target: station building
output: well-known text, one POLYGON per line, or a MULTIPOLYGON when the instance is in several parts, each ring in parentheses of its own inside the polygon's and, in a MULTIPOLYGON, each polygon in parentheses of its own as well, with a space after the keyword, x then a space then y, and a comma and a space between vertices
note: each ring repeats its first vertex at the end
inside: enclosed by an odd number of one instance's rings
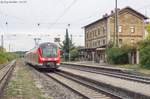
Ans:
MULTIPOLYGON (((112 10, 110 15, 106 14, 100 19, 85 26, 84 25, 85 35, 85 47, 84 49, 80 49, 80 59, 86 61, 92 61, 96 62, 101 63, 107 62, 106 57, 106 48, 108 45, 110 41, 111 43, 114 39, 115 41, 115 12, 113 11, 112 10)), ((118 38, 119 46, 121 46, 123 44, 132 45, 136 46, 138 42, 144 39, 145 35, 145 22, 148 18, 142 14, 130 7, 126 7, 122 9, 118 9, 118 38)), ((139 62, 139 55, 138 50, 134 50, 136 51, 131 52, 131 63, 134 64, 138 64, 139 62)))

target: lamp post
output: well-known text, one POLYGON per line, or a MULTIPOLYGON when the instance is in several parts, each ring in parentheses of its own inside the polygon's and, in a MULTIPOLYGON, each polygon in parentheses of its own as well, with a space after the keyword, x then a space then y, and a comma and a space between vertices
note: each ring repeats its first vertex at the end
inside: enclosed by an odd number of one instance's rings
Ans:
MULTIPOLYGON (((38 32, 37 35, 34 39, 35 43, 35 47, 37 47, 39 45, 39 41, 42 39, 38 37, 38 32)), ((38 27, 38 31, 39 29, 40 23, 38 23, 37 25, 38 27)))
MULTIPOLYGON (((68 52, 69 56, 69 63, 70 61, 70 42, 71 44, 70 39, 69 37, 69 46, 68 44, 69 48, 69 54, 68 52)), ((68 27, 67 31, 69 29, 70 25, 71 24, 66 25, 68 26, 68 27)), ((69 36, 69 31, 68 33, 68 38, 69 36)))
POLYGON ((114 41, 115 39, 115 44, 118 48, 119 40, 118 42, 119 37, 118 30, 118 2, 119 1, 115 0, 115 36, 114 34, 115 38, 114 41))
MULTIPOLYGON (((5 25, 6 23, 6 33, 8 33, 8 22, 6 21, 5 25)), ((10 52, 10 46, 11 44, 9 42, 9 47, 8 51, 10 52)))
MULTIPOLYGON (((1 40, 2 52, 4 52, 4 32, 1 36, 1 40)), ((5 24, 6 26, 6 33, 7 31, 7 27, 8 23, 7 20, 5 24)))
MULTIPOLYGON (((39 44, 40 39, 41 40, 38 36, 37 38, 37 47, 39 44)), ((38 25, 38 30, 39 32, 40 23, 36 24, 38 25)), ((40 36, 40 33, 39 34, 40 36)))
POLYGON ((38 38, 34 38, 35 43, 35 47, 37 47, 39 45, 39 41, 42 39, 38 38))
POLYGON ((118 0, 116 0, 116 44, 117 48, 119 44, 119 40, 118 27, 118 0))

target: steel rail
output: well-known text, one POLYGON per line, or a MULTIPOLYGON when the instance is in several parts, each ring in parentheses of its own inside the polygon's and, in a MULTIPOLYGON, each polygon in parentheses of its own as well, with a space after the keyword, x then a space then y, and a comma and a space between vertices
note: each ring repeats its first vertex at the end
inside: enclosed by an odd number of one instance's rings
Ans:
MULTIPOLYGON (((83 81, 70 76, 65 74, 62 72, 55 72, 55 74, 67 79, 77 83, 93 90, 94 90, 99 93, 103 95, 106 95, 106 97, 110 97, 112 99, 121 99, 121 97, 119 96, 117 96, 109 92, 103 90, 97 89, 94 85, 93 87, 90 83, 89 85, 88 83, 83 81)), ((83 97, 87 99, 93 99, 95 98, 90 98, 93 97, 95 96, 90 96, 90 97, 84 94, 79 91, 74 89, 66 84, 64 84, 61 80, 60 78, 58 81, 58 79, 54 77, 49 73, 50 74, 46 73, 45 75, 53 79, 64 86, 72 90, 83 97)), ((103 98, 105 98, 104 96, 103 98)), ((100 99, 99 97, 98 99, 100 99)))
POLYGON ((123 71, 122 72, 117 70, 116 72, 114 69, 110 70, 109 68, 109 70, 100 68, 100 67, 85 66, 79 65, 74 65, 76 66, 72 65, 60 65, 63 67, 70 68, 83 71, 94 73, 99 74, 110 76, 119 78, 123 79, 130 80, 143 83, 150 84, 150 77, 136 75, 127 73, 123 71))
POLYGON ((10 63, 5 63, 7 64, 1 64, 0 67, 0 71, 2 69, 10 63))
POLYGON ((150 97, 148 96, 146 96, 142 94, 138 93, 125 89, 117 87, 101 82, 100 82, 96 80, 95 80, 85 77, 75 74, 71 73, 73 72, 69 72, 61 70, 60 69, 60 73, 59 74, 64 76, 64 75, 69 78, 77 81, 80 81, 80 83, 88 84, 86 85, 92 87, 90 88, 94 88, 96 89, 110 94, 114 96, 118 97, 122 99, 149 99, 150 97))
POLYGON ((14 60, 9 64, 0 69, 0 75, 1 73, 0 77, 1 75, 0 82, 0 98, 3 92, 3 90, 8 80, 8 78, 9 78, 16 63, 16 60, 14 60))
POLYGON ((88 97, 83 94, 82 94, 79 92, 68 86, 59 80, 58 80, 50 75, 46 74, 44 74, 48 77, 49 77, 55 81, 59 83, 69 89, 81 96, 86 99, 88 99, 88 97))
MULTIPOLYGON (((31 65, 26 65, 30 67, 28 68, 32 68, 34 71, 36 73, 40 75, 40 77, 44 78, 47 77, 52 79, 63 86, 69 89, 77 94, 82 97, 84 98, 82 99, 87 99, 89 98, 79 92, 73 89, 60 81, 49 75, 46 70, 44 71, 40 69, 36 68, 31 65)), ((56 69, 56 71, 57 71, 57 70, 56 69)), ((51 71, 51 73, 52 73, 52 72, 51 71)))

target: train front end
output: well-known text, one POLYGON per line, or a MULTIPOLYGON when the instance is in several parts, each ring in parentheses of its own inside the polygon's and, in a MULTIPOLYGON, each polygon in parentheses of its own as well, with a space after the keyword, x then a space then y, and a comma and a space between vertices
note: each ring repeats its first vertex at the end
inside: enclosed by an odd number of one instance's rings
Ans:
POLYGON ((59 67, 60 63, 60 50, 58 46, 52 43, 43 43, 45 44, 41 44, 38 49, 38 56, 39 54, 38 62, 41 67, 42 68, 57 69, 59 67))

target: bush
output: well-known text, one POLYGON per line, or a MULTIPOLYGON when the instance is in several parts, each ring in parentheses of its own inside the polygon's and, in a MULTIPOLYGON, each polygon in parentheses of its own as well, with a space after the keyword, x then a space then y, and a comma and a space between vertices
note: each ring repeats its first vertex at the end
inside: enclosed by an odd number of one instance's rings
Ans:
POLYGON ((2 64, 6 62, 7 62, 7 58, 5 54, 6 53, 0 53, 0 64, 2 64))
POLYGON ((75 61, 78 57, 78 50, 79 49, 75 48, 73 50, 72 49, 70 53, 71 61, 75 61))
POLYGON ((10 61, 16 58, 18 56, 16 54, 12 53, 6 53, 7 60, 10 61))
POLYGON ((125 64, 129 63, 129 59, 128 54, 130 51, 131 50, 127 47, 122 47, 120 48, 116 47, 111 47, 113 48, 108 48, 106 54, 107 52, 107 61, 112 64, 125 64))
POLYGON ((12 60, 16 58, 17 56, 17 55, 13 53, 9 53, 3 52, 5 53, 0 52, 0 64, 2 64, 12 60))
POLYGON ((139 47, 140 51, 140 62, 141 66, 146 68, 150 68, 150 40, 146 40, 140 43, 140 49, 139 47))

